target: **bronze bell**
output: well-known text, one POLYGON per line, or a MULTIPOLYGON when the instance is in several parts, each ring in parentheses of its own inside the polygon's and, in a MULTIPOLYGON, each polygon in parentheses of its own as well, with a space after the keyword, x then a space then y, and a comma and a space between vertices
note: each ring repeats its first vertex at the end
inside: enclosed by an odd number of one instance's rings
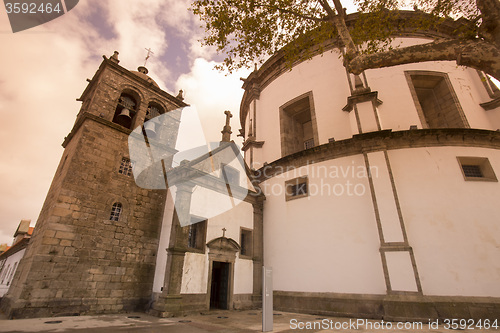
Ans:
POLYGON ((156 134, 156 128, 155 124, 151 121, 147 121, 144 125, 144 130, 148 138, 155 138, 156 134))
POLYGON ((130 115, 130 110, 126 108, 125 107, 117 117, 117 120, 119 124, 125 127, 127 127, 129 126, 132 119, 130 115))

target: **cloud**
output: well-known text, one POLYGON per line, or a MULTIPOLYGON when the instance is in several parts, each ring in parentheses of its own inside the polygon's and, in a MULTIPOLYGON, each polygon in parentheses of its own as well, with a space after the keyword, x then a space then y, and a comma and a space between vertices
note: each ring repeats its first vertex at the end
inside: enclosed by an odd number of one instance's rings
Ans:
MULTIPOLYGON (((70 20, 67 14, 48 24, 15 34, 9 33, 0 34, 0 38, 4 51, 0 53, 0 61, 2 68, 0 75, 0 115, 1 119, 0 136, 0 181, 2 185, 0 192, 0 211, 2 215, 0 222, 0 243, 11 243, 12 235, 21 219, 30 219, 36 221, 63 150, 61 146, 64 137, 69 133, 80 105, 75 100, 86 86, 85 78, 95 71, 97 63, 90 61, 86 37, 94 34, 91 27, 83 25, 76 14, 70 20), (70 21, 84 29, 79 31, 71 26, 70 21)), ((5 16, 0 16, 0 29, 8 28, 8 21, 5 16)), ((74 12, 78 11, 79 7, 75 7, 74 12)))
POLYGON ((198 58, 194 62, 191 72, 180 76, 176 83, 176 87, 184 91, 185 102, 196 107, 202 124, 205 135, 208 141, 212 141, 216 142, 221 140, 221 131, 225 123, 225 118, 224 111, 227 110, 231 111, 233 115, 231 122, 233 135, 232 139, 240 143, 241 139, 236 137, 239 127, 239 108, 241 100, 243 94, 241 77, 247 77, 251 71, 245 70, 236 72, 230 75, 226 75, 214 69, 216 62, 206 60, 202 58, 198 58))
MULTIPOLYGON (((21 219, 30 219, 35 223, 63 151, 61 144, 64 138, 70 131, 81 104, 75 101, 87 86, 85 79, 92 77, 102 60, 101 54, 109 56, 116 50, 120 51, 120 65, 132 70, 143 64, 147 47, 151 47, 156 54, 147 62, 151 75, 161 86, 166 87, 165 82, 172 84, 181 73, 175 73, 176 67, 166 65, 159 60, 166 55, 168 48, 176 49, 176 45, 169 44, 165 23, 170 15, 169 26, 181 26, 181 22, 191 15, 181 3, 171 0, 112 0, 105 2, 90 0, 79 3, 71 12, 46 24, 15 34, 11 33, 9 22, 5 11, 0 11, 0 41, 3 50, 0 54, 1 69, 0 74, 0 154, 0 181, 2 185, 0 192, 0 243, 11 243, 12 235, 21 219)), ((190 20, 180 33, 189 36, 189 28, 194 25, 190 20)), ((177 53, 170 65, 181 55, 177 53)))

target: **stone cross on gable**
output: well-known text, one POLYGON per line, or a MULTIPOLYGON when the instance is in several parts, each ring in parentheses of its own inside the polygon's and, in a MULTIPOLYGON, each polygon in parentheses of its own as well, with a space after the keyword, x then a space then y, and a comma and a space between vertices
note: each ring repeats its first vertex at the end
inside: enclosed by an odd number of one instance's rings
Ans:
POLYGON ((222 142, 230 142, 231 140, 230 135, 231 137, 232 130, 231 132, 230 119, 232 116, 232 115, 230 111, 224 111, 224 113, 226 116, 226 122, 224 128, 223 126, 223 131, 221 131, 222 135, 222 142))

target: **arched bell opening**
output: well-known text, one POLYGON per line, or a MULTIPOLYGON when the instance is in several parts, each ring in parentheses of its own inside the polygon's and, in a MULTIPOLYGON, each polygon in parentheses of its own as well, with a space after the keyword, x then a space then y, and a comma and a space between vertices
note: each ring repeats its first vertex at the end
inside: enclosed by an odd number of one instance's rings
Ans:
POLYGON ((157 123, 153 121, 149 121, 159 116, 165 112, 162 106, 161 106, 157 103, 151 102, 148 106, 145 118, 144 125, 144 130, 148 138, 155 138, 157 134, 158 130, 156 127, 157 127, 157 123))
POLYGON ((138 105, 138 100, 132 94, 125 92, 120 95, 115 112, 113 119, 113 122, 126 128, 131 130, 132 125, 132 121, 137 113, 138 105))

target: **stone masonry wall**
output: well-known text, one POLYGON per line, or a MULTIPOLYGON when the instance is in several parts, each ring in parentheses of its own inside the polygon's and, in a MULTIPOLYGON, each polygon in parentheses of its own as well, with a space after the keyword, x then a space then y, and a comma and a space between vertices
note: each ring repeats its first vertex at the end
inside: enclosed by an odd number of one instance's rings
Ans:
POLYGON ((87 119, 80 129, 80 135, 73 138, 65 152, 69 156, 62 170, 57 171, 61 176, 56 175, 38 222, 36 235, 20 269, 20 275, 7 298, 14 303, 9 314, 14 317, 43 316, 65 313, 96 313, 140 310, 150 301, 160 224, 165 198, 165 191, 154 191, 142 189, 136 186, 132 177, 118 173, 122 157, 127 155, 127 134, 109 130, 106 125, 87 119), (111 206, 115 201, 123 204, 123 211, 119 221, 110 221, 111 206))

